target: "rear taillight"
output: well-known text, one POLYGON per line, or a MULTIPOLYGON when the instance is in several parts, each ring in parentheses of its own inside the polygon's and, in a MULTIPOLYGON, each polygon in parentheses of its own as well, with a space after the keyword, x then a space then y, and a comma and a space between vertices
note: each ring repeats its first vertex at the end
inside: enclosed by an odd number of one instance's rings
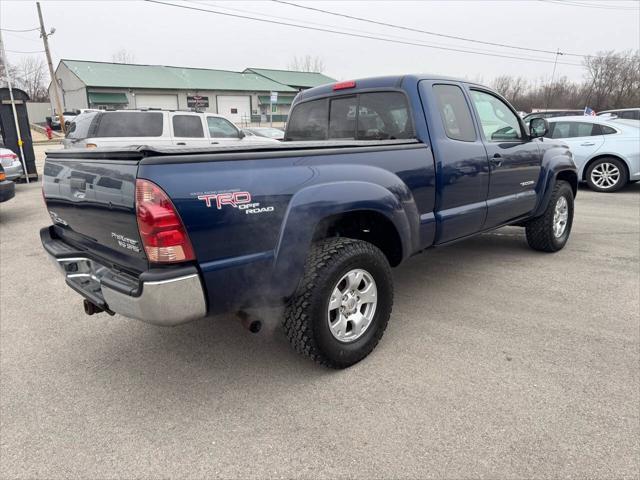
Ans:
POLYGON ((0 154, 0 159, 4 158, 8 158, 14 160, 15 160, 19 157, 14 153, 10 153, 8 154, 0 154))
POLYGON ((194 260, 195 256, 188 236, 180 218, 172 202, 162 189, 149 180, 137 179, 136 184, 136 211, 139 233, 149 261, 156 263, 173 263, 194 260))

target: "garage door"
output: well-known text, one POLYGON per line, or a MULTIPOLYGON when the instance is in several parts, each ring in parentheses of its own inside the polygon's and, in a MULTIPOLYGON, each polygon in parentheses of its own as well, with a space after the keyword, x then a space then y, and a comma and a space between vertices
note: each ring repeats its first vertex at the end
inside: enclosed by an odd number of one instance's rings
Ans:
POLYGON ((148 94, 147 94, 136 94, 136 108, 158 108, 170 110, 178 110, 178 100, 177 95, 148 94))
POLYGON ((217 113, 237 124, 241 124, 243 122, 249 122, 251 113, 250 106, 250 96, 217 96, 217 113))

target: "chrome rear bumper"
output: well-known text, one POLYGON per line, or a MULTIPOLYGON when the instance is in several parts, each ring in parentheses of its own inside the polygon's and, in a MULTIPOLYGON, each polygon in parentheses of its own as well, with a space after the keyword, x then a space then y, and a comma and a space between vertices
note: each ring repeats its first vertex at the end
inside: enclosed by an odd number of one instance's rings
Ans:
POLYGON ((47 234, 41 233, 44 247, 65 276, 67 284, 90 302, 104 310, 113 312, 149 323, 165 326, 172 326, 188 322, 205 316, 207 312, 205 296, 198 272, 195 267, 179 267, 154 273, 146 272, 137 277, 116 271, 87 256, 81 256, 62 240, 51 238, 47 228, 42 230, 47 230, 47 234))

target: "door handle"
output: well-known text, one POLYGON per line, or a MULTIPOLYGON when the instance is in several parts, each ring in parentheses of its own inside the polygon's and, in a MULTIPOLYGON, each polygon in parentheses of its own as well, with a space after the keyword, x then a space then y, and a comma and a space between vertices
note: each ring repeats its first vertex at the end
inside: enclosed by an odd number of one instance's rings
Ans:
POLYGON ((580 146, 593 146, 596 144, 593 142, 587 142, 580 144, 580 146))
POLYGON ((501 166, 503 161, 501 155, 497 153, 493 155, 493 156, 489 161, 490 164, 494 167, 499 167, 501 166))
POLYGON ((184 142, 177 142, 176 145, 186 145, 186 143, 184 142))

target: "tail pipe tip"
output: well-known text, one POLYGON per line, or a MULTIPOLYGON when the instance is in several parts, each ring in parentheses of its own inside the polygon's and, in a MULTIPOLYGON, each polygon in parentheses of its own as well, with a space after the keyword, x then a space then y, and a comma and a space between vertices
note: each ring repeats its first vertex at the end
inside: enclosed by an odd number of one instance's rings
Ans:
POLYGON ((252 333, 257 333, 261 330, 262 326, 261 320, 248 313, 245 311, 240 311, 236 313, 241 325, 252 333))

